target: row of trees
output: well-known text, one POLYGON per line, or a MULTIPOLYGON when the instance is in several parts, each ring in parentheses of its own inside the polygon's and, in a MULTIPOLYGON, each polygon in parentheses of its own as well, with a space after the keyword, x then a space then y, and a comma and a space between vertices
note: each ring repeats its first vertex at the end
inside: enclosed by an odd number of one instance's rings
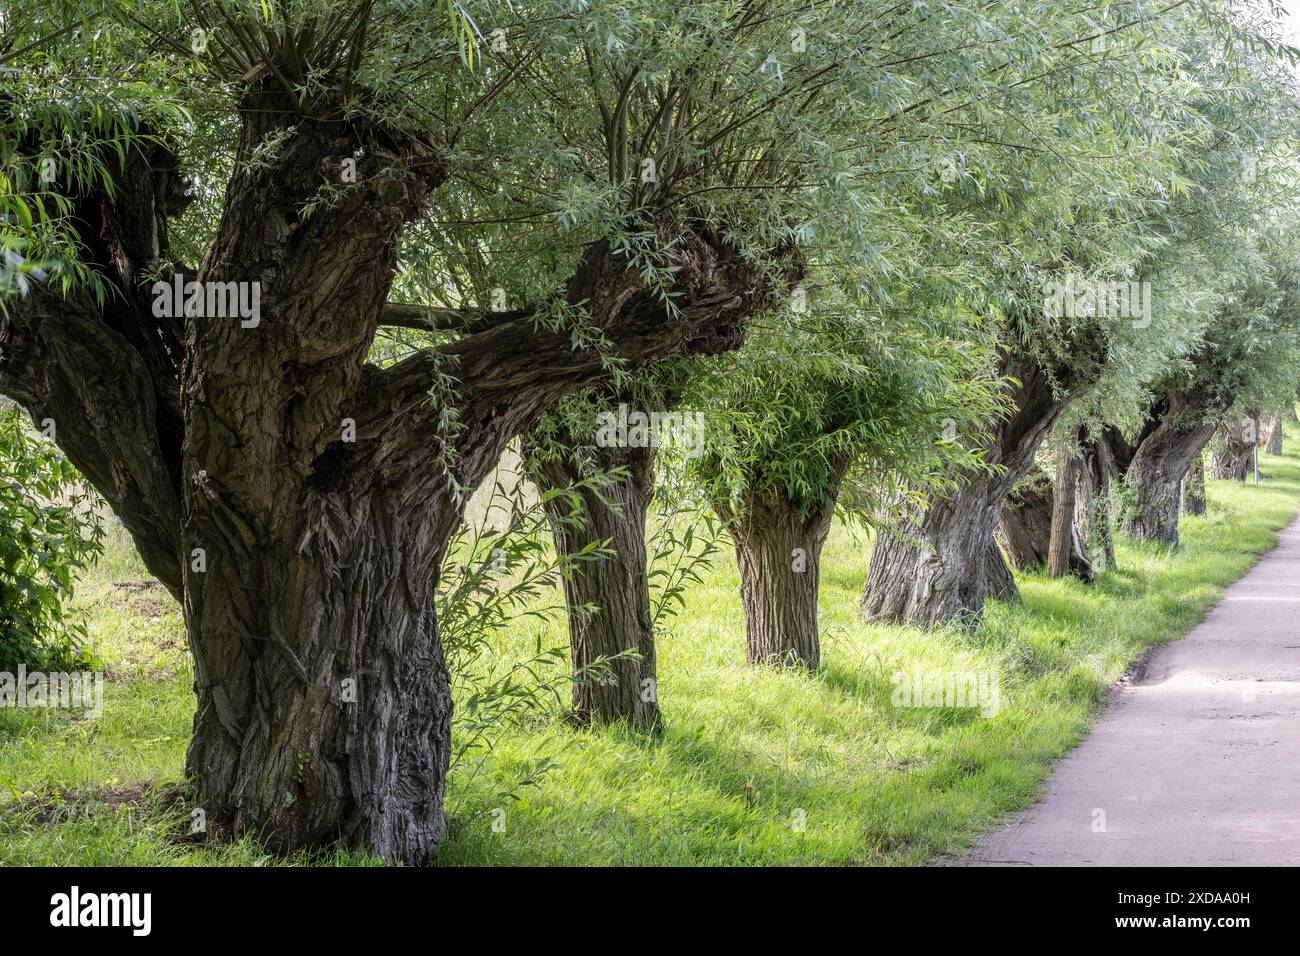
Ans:
MULTIPOLYGON (((1205 52, 1207 23, 1201 11, 1171 22, 1162 56, 1135 57, 1135 71, 1109 86, 1124 41, 1109 40, 1102 68, 1082 97, 1102 96, 1116 112, 1092 108, 1083 129, 1059 123, 1033 147, 1004 150, 1030 116, 995 117, 1009 124, 988 143, 966 144, 962 165, 909 195, 915 222, 898 282, 852 274, 850 288, 870 288, 878 299, 866 304, 832 281, 817 289, 812 321, 792 315, 800 334, 755 332, 745 349, 675 376, 673 389, 639 394, 643 409, 689 405, 715 420, 704 455, 687 469, 735 542, 750 661, 818 665, 817 563, 835 507, 879 529, 861 604, 864 617, 925 625, 978 619, 986 596, 1017 597, 1008 564, 1090 577, 1115 564, 1113 526, 1138 539, 1175 544, 1186 476, 1220 423, 1295 400, 1300 318, 1296 305, 1294 98, 1288 55, 1237 36, 1205 52), (914 265, 951 252, 951 237, 927 232, 936 217, 958 220, 968 231, 960 258, 929 270, 914 265), (1105 163, 1068 163, 1063 155, 1109 141, 1105 163)), ((631 479, 639 506, 593 500, 586 507, 619 555, 618 571, 588 567, 571 588, 571 643, 613 654, 634 647, 641 652, 590 715, 653 725, 659 711, 633 694, 626 709, 618 699, 653 681, 655 653, 647 617, 644 529, 654 449, 639 448, 631 479), (578 611, 595 603, 604 616, 578 611)), ((533 440, 533 446, 608 471, 629 451, 596 449, 590 422, 533 440)), ((1043 82, 1026 101, 1044 117, 1081 109, 1078 75, 1065 89, 1043 82)), ((596 409, 638 394, 605 392, 588 397, 596 409)), ((575 708, 586 715, 595 690, 575 693, 575 708)), ((1158 28, 1150 24, 1138 43, 1146 52, 1158 28)))
POLYGON ((609 684, 579 683, 574 704, 585 719, 659 723, 644 527, 661 450, 642 440, 597 441, 599 414, 616 408, 701 414, 707 438, 680 468, 732 535, 740 567, 750 661, 817 665, 817 561, 835 510, 881 528, 862 599, 868 617, 928 624, 979 615, 986 595, 1015 589, 993 538, 1009 494, 1065 422, 1089 444, 1149 432, 1128 457, 1134 534, 1168 538, 1169 502, 1197 437, 1237 408, 1274 408, 1295 366, 1294 53, 1280 45, 1267 10, 1245 1, 890 5, 725 0, 428 4, 377 0, 19 3, 0 16, 6 264, 0 335, 0 390, 55 427, 56 442, 121 517, 146 564, 184 606, 199 699, 186 771, 210 820, 288 850, 342 838, 393 860, 424 861, 442 840, 452 698, 433 594, 467 498, 517 437, 543 490, 613 470, 614 483, 583 483, 584 519, 556 523, 561 554, 607 542, 618 558, 582 564, 565 584, 575 667, 617 655, 609 684), (257 314, 159 307, 156 281, 238 292, 257 314), (1118 307, 1097 289, 1138 289, 1118 307))

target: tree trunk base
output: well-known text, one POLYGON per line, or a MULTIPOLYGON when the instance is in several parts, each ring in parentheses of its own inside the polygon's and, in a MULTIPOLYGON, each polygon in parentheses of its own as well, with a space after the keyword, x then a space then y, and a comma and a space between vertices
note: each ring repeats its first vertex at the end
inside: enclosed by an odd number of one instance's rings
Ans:
POLYGON ((866 620, 908 623, 929 628, 950 623, 966 626, 977 622, 983 611, 985 598, 990 595, 990 558, 996 554, 997 596, 1014 601, 1019 594, 992 537, 996 513, 962 521, 961 515, 944 510, 942 522, 937 509, 926 514, 924 523, 911 538, 879 537, 872 554, 859 612, 866 620))
POLYGON ((820 644, 818 614, 820 556, 831 525, 831 509, 820 509, 805 518, 798 507, 777 493, 761 500, 751 500, 745 513, 735 517, 726 507, 718 508, 733 538, 741 582, 741 597, 746 626, 747 662, 751 665, 789 666, 815 670, 820 666, 820 644))
POLYGON ((1157 426, 1138 448, 1125 478, 1133 498, 1132 507, 1123 524, 1123 530, 1135 540, 1156 542, 1173 546, 1179 543, 1178 522, 1183 479, 1213 434, 1214 424, 1205 424, 1205 398, 1172 393, 1167 402, 1168 409, 1157 426))
POLYGON ((991 547, 987 558, 988 568, 988 587, 987 596, 994 599, 1015 603, 1021 603, 1021 597, 1015 582, 1013 574, 998 545, 994 543, 991 547))
MULTIPOLYGON (((198 706, 186 766, 196 802, 213 826, 226 829, 235 838, 250 834, 278 853, 292 853, 340 842, 372 852, 388 861, 421 864, 430 860, 447 832, 442 796, 450 755, 452 696, 431 606, 405 619, 382 612, 346 636, 330 630, 329 611, 316 633, 318 652, 301 662, 287 646, 233 647, 209 639, 195 654, 198 706)), ((355 610, 336 623, 358 624, 355 610)))
MULTIPOLYGON (((573 517, 563 495, 547 502, 557 553, 573 557, 594 542, 607 542, 612 556, 577 562, 564 580, 574 684, 569 722, 579 726, 625 724, 640 732, 657 732, 662 726, 656 671, 656 654, 649 590, 645 530, 654 488, 654 448, 592 448, 598 471, 626 470, 626 477, 599 490, 577 487, 582 513, 573 517)), ((533 456, 529 470, 544 491, 572 488, 584 475, 567 458, 533 456)))

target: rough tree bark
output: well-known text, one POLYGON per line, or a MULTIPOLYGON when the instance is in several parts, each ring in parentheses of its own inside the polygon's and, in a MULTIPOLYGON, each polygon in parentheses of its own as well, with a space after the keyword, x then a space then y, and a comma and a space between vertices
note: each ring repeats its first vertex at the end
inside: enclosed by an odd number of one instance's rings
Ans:
POLYGON ((1010 565, 1018 571, 1046 565, 1050 541, 1053 503, 1052 487, 1040 470, 1035 470, 1033 477, 1021 483, 1009 494, 1000 512, 998 531, 1010 565))
POLYGON ((1264 428, 1264 433, 1262 437, 1262 443, 1265 453, 1272 455, 1282 455, 1284 432, 1281 412, 1273 412, 1264 428))
POLYGON ((1080 451, 1082 456, 1076 494, 1075 525, 1079 536, 1082 556, 1095 574, 1107 570, 1114 570, 1117 566, 1112 528, 1111 483, 1118 473, 1111 444, 1104 436, 1088 442, 1081 433, 1080 451))
POLYGON ((745 619, 748 663, 799 666, 814 671, 820 664, 818 610, 820 556, 831 525, 838 490, 849 462, 836 466, 826 497, 818 502, 796 502, 779 487, 764 494, 751 494, 737 509, 724 502, 713 503, 733 539, 741 580, 741 598, 745 619))
POLYGON ((1204 459, 1204 450, 1202 449, 1193 456, 1184 480, 1183 495, 1183 511, 1189 515, 1200 515, 1205 514, 1207 507, 1204 459))
MULTIPOLYGON (((1031 357, 1014 349, 1003 353, 1002 370, 1012 382, 1013 413, 997 425, 985 460, 1002 468, 998 474, 967 474, 955 490, 935 497, 899 536, 880 536, 874 549, 860 609, 869 620, 897 620, 927 626, 980 614, 989 590, 989 565, 997 553, 994 536, 1004 500, 1014 485, 1031 467, 1036 450, 1076 392, 1057 395, 1046 371, 1031 357)), ((1010 576, 999 574, 1000 585, 1004 592, 1010 576)))
MULTIPOLYGON (((196 274, 199 281, 260 283, 261 316, 255 328, 234 319, 154 316, 144 277, 166 260, 166 219, 178 208, 176 162, 132 153, 114 192, 73 197, 87 259, 113 288, 103 309, 86 293, 65 298, 39 288, 0 317, 0 389, 22 402, 36 419, 54 418, 58 444, 122 517, 150 569, 183 601, 199 700, 186 772, 212 826, 289 851, 342 839, 392 860, 422 862, 444 834, 443 790, 450 745, 451 695, 432 598, 443 553, 461 517, 462 489, 472 489, 487 475, 507 443, 564 395, 604 380, 609 360, 574 348, 570 336, 539 329, 525 310, 465 322, 466 335, 382 370, 366 363, 394 271, 396 240, 446 174, 434 145, 347 120, 338 102, 293 103, 264 76, 240 101, 241 136, 217 234, 196 274), (358 157, 357 185, 331 207, 300 217, 343 157, 358 157), (453 394, 429 399, 450 374, 458 381, 453 394), (442 413, 454 403, 456 430, 449 436, 442 413), (274 138, 274 156, 256 149, 274 138)), ((566 291, 632 369, 679 352, 717 352, 740 345, 746 318, 768 301, 773 282, 705 229, 666 220, 649 226, 678 241, 673 293, 681 311, 667 316, 658 293, 604 241, 586 249, 566 291)))
POLYGON ((1136 540, 1153 541, 1174 545, 1178 544, 1178 521, 1181 485, 1188 468, 1214 433, 1214 424, 1206 422, 1209 399, 1202 393, 1170 390, 1151 414, 1157 425, 1138 447, 1125 476, 1133 500, 1122 529, 1136 540))
MULTIPOLYGON (((598 490, 584 487, 576 491, 581 500, 581 514, 572 516, 567 502, 556 498, 548 503, 557 554, 574 555, 593 542, 607 542, 614 555, 594 561, 579 562, 564 582, 573 673, 580 676, 598 660, 633 651, 638 657, 612 660, 602 681, 585 674, 575 681, 572 694, 573 716, 581 724, 623 721, 642 732, 657 729, 661 722, 656 683, 656 659, 647 567, 646 520, 654 489, 654 448, 591 447, 596 471, 625 470, 625 477, 598 490)), ((563 455, 527 455, 530 475, 543 491, 572 487, 590 473, 563 455)))
POLYGON ((1077 486, 1081 478, 1080 460, 1068 449, 1062 449, 1059 457, 1053 491, 1047 567, 1049 576, 1062 577, 1073 573, 1088 582, 1094 579, 1093 569, 1083 553, 1081 538, 1076 521, 1077 509, 1077 486))
POLYGON ((1020 595, 1016 586, 1013 573, 1007 559, 996 540, 990 545, 986 559, 988 580, 986 595, 990 598, 1016 603, 1021 601, 1020 595))
POLYGON ((1248 414, 1235 421, 1225 423, 1210 456, 1208 468, 1208 477, 1215 480, 1226 480, 1245 481, 1253 474, 1254 456, 1259 437, 1257 416, 1248 414))
POLYGON ((182 595, 179 487, 183 428, 180 409, 179 373, 183 354, 184 320, 153 316, 151 298, 141 284, 142 274, 167 257, 166 219, 181 213, 190 201, 173 156, 155 144, 129 153, 119 179, 116 201, 109 204, 102 195, 73 196, 73 221, 81 237, 83 261, 103 277, 110 290, 101 308, 89 290, 77 288, 66 299, 37 283, 26 297, 10 301, 0 317, 0 390, 19 402, 35 421, 54 420, 56 442, 122 520, 148 570, 179 600, 182 595))

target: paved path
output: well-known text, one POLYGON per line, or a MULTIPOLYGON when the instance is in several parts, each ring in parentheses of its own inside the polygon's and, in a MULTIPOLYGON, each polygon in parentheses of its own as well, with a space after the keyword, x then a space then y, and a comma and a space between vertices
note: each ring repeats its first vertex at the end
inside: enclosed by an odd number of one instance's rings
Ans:
POLYGON ((1298 520, 1282 533, 1279 545, 1229 590, 1205 621, 1182 639, 1156 651, 1136 683, 1113 692, 1110 705, 1085 741, 1053 770, 1041 801, 1002 829, 987 835, 969 857, 971 865, 1300 865, 1300 524, 1298 520), (1094 828, 1104 811, 1104 833, 1094 828))

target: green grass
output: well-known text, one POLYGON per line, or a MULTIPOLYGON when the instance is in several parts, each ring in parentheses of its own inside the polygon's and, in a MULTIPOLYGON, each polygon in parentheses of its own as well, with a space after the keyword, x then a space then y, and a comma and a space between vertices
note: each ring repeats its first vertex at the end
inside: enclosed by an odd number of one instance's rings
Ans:
MULTIPOLYGON (((1093 586, 1031 574, 1019 576, 1023 605, 992 604, 981 627, 968 633, 863 625, 853 615, 865 570, 866 544, 837 527, 825 551, 822 582, 823 670, 816 675, 746 668, 736 566, 725 552, 659 642, 660 698, 668 726, 661 738, 646 740, 620 730, 577 731, 548 714, 502 737, 474 775, 459 767, 448 787, 451 833, 438 859, 441 865, 560 864, 915 864, 953 861, 984 831, 1031 802, 1053 763, 1083 738, 1112 684, 1146 648, 1184 635, 1272 543, 1300 506, 1300 456, 1290 453, 1261 461, 1267 480, 1259 486, 1209 483, 1210 513, 1184 522, 1178 551, 1120 542, 1120 572, 1104 574, 1093 586), (971 710, 893 707, 891 674, 916 670, 992 672, 1000 679, 1001 709, 988 719, 971 710), (519 786, 542 759, 557 764, 534 785, 519 786)), ((192 714, 192 676, 179 613, 162 589, 121 587, 147 578, 119 530, 106 556, 82 583, 78 599, 90 616, 96 652, 111 672, 101 719, 60 714, 0 711, 0 863, 234 865, 296 863, 352 865, 376 861, 345 851, 292 860, 274 859, 248 840, 225 846, 200 846, 175 839, 186 818, 154 794, 179 780, 192 714)), ((503 658, 530 656, 539 626, 531 623, 498 639, 503 658)), ((541 629, 544 647, 564 643, 562 621, 541 629)))

